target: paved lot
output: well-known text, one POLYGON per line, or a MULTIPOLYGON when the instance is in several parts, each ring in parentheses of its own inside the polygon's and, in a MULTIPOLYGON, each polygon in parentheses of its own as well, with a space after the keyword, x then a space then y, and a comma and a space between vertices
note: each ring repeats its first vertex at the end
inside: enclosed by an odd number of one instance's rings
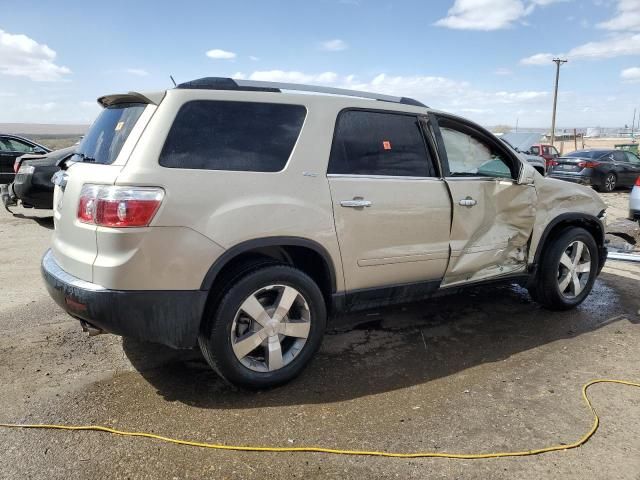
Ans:
MULTIPOLYGON (((369 323, 351 331, 327 334, 319 356, 298 380, 282 388, 257 394, 237 392, 222 384, 197 355, 104 335, 86 339, 76 322, 61 312, 49 298, 39 277, 39 261, 52 233, 50 219, 12 217, 0 212, 0 385, 0 422, 93 423, 219 443, 281 445, 321 445, 340 448, 409 451, 479 452, 534 448, 574 440, 589 428, 591 420, 580 399, 580 385, 596 377, 614 377, 640 381, 640 266, 610 261, 588 300, 576 311, 551 314, 531 302, 526 292, 516 287, 484 288, 415 305, 362 314, 369 323)), ((398 459, 332 456, 328 455, 218 452, 96 433, 0 430, 0 478, 484 478, 613 478, 640 479, 640 392, 629 387, 597 385, 591 391, 603 425, 594 439, 580 449, 534 457, 492 460, 398 459)), ((609 198, 622 213, 625 194, 614 194, 609 198)), ((34 212, 16 209, 28 217, 34 212)))

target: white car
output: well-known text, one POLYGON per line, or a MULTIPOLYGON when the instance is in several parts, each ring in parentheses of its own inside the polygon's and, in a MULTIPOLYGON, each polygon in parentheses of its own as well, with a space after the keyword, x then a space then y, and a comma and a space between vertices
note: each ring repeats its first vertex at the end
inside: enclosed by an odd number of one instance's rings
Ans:
POLYGON ((629 219, 638 221, 640 226, 640 175, 636 180, 633 188, 630 195, 629 206, 629 219))

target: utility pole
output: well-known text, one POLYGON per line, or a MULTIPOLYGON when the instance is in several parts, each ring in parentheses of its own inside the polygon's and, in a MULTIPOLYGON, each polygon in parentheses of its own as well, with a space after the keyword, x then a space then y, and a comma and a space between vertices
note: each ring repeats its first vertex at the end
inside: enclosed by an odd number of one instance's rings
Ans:
POLYGON ((553 106, 552 120, 551 133, 551 145, 554 145, 555 137, 555 129, 556 115, 557 99, 559 79, 560 66, 564 63, 568 63, 566 59, 554 58, 553 61, 556 65, 556 71, 555 84, 553 106))

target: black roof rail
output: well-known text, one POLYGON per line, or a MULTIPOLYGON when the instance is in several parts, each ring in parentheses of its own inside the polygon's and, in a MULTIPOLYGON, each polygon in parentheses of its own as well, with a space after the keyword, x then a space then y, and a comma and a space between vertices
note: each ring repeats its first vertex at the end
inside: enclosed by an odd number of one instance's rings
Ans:
POLYGON ((279 92, 286 90, 336 95, 356 97, 415 106, 428 108, 424 104, 414 99, 406 97, 399 97, 347 89, 290 83, 235 79, 224 77, 206 77, 178 84, 175 88, 180 89, 234 90, 239 91, 279 92))

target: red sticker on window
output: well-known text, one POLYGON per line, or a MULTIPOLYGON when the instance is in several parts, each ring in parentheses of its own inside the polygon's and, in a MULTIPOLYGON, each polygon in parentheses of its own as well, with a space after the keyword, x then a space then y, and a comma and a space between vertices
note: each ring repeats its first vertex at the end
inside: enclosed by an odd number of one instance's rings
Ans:
POLYGON ((391 150, 391 142, 389 141, 383 141, 383 149, 386 150, 391 150))

